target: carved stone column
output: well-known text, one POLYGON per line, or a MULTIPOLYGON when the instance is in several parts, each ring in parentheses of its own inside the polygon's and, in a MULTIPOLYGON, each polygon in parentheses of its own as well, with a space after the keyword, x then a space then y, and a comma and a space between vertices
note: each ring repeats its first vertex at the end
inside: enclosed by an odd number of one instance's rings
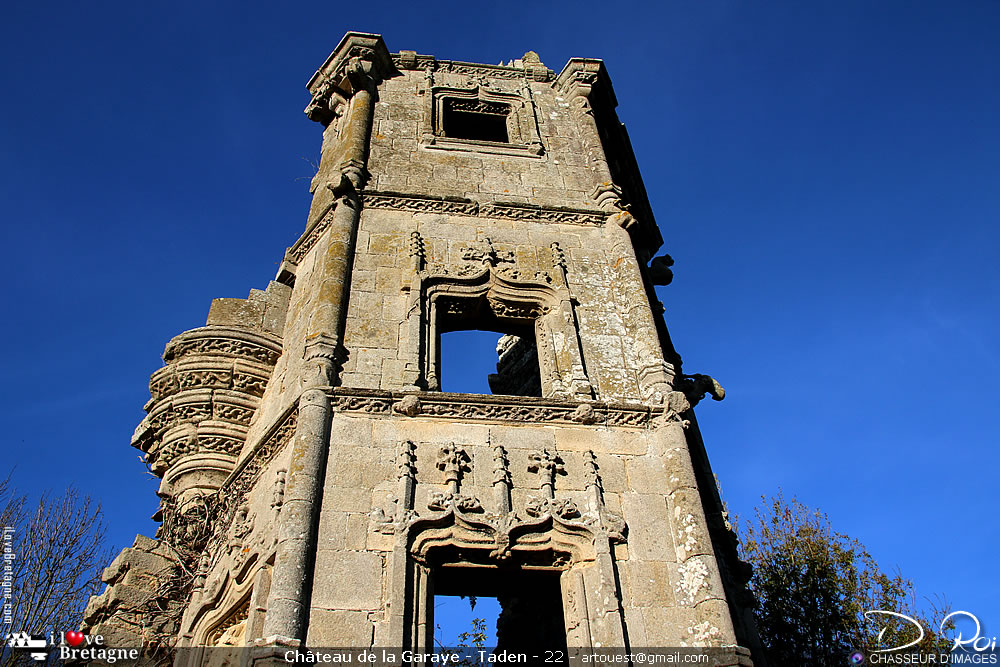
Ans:
POLYGON ((263 636, 267 642, 291 645, 304 640, 310 598, 312 547, 315 543, 318 518, 329 438, 331 407, 329 399, 321 389, 308 389, 299 399, 299 414, 280 519, 276 556, 268 602, 268 612, 263 627, 263 636))
POLYGON ((340 110, 348 99, 346 116, 338 124, 338 133, 325 132, 323 157, 316 180, 326 181, 326 187, 316 189, 311 216, 329 218, 330 224, 316 250, 314 283, 317 287, 316 305, 309 315, 304 356, 307 368, 304 386, 324 386, 337 384, 336 364, 350 290, 350 269, 354 252, 361 207, 360 191, 367 176, 366 165, 374 115, 374 105, 377 84, 392 68, 391 59, 380 37, 349 32, 329 60, 315 75, 308 86, 314 97, 306 111, 310 118, 328 124, 336 117, 335 110, 340 110))

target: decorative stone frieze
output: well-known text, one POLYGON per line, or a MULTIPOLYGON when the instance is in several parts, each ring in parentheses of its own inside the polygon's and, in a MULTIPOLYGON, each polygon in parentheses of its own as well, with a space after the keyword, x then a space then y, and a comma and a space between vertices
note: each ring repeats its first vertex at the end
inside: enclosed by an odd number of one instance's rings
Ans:
POLYGON ((593 210, 494 202, 482 205, 474 201, 457 198, 437 197, 414 194, 368 191, 362 196, 366 208, 396 210, 429 213, 445 213, 457 215, 570 224, 601 226, 605 223, 606 217, 602 212, 593 210))
POLYGON ((527 423, 557 423, 616 427, 651 428, 654 419, 680 421, 679 415, 671 414, 669 408, 660 407, 617 405, 597 401, 584 404, 572 401, 555 401, 528 397, 426 392, 415 395, 384 391, 339 387, 330 391, 336 411, 389 415, 396 413, 413 417, 527 423), (418 397, 415 405, 413 398, 418 397))
POLYGON ((443 73, 451 73, 480 78, 517 79, 530 79, 543 82, 548 81, 555 75, 551 70, 547 69, 540 63, 522 62, 521 66, 487 65, 456 61, 438 60, 431 56, 417 54, 411 51, 403 51, 392 56, 393 62, 399 69, 422 71, 428 69, 443 73))

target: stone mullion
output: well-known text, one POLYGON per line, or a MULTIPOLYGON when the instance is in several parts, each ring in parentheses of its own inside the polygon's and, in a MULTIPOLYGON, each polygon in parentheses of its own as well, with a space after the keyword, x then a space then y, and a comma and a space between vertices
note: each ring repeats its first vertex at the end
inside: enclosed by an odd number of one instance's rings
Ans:
POLYGON ((497 513, 502 516, 509 515, 512 509, 511 496, 511 489, 512 485, 509 470, 509 465, 506 452, 502 445, 498 444, 493 446, 494 454, 494 469, 493 486, 496 509, 497 513))
POLYGON ((395 542, 389 560, 389 599, 387 603, 387 617, 388 633, 375 632, 376 645, 399 648, 404 645, 403 639, 405 634, 407 617, 409 613, 407 601, 407 581, 411 572, 419 567, 416 563, 411 561, 408 551, 407 534, 404 530, 396 533, 395 542))
POLYGON ((557 284, 560 295, 560 303, 559 308, 562 318, 566 325, 567 334, 571 336, 571 342, 566 344, 570 355, 570 383, 575 397, 582 399, 592 399, 594 395, 594 389, 587 376, 579 324, 579 320, 576 313, 575 300, 569 286, 567 265, 564 252, 557 242, 553 242, 550 246, 552 257, 554 273, 557 279, 557 284))
POLYGON ((583 574, 578 566, 563 572, 560 578, 561 590, 563 599, 564 621, 567 631, 567 645, 572 648, 589 648, 593 646, 588 608, 586 586, 583 574))
POLYGON ((422 354, 425 360, 424 367, 426 386, 428 391, 441 391, 439 374, 440 370, 440 342, 438 338, 436 304, 436 296, 429 297, 430 302, 424 306, 424 320, 422 328, 424 332, 424 342, 422 354))
POLYGON ((567 395, 558 364, 558 358, 551 325, 549 319, 553 314, 540 317, 535 320, 535 334, 543 396, 550 398, 565 398, 567 395))
POLYGON ((523 96, 526 101, 524 114, 525 113, 529 127, 528 133, 531 137, 525 142, 532 147, 532 152, 539 155, 544 151, 541 139, 541 134, 537 116, 537 110, 530 84, 526 83, 523 88, 523 96))
POLYGON ((596 556, 596 568, 598 576, 594 614, 596 623, 592 631, 603 646, 619 647, 625 646, 622 610, 621 609, 619 588, 616 582, 614 558, 611 552, 610 539, 604 534, 597 534, 594 538, 594 548, 596 556))
POLYGON ((414 602, 414 633, 411 640, 415 651, 422 652, 434 652, 433 632, 434 628, 433 617, 434 596, 433 583, 429 568, 423 564, 417 563, 414 568, 414 584, 412 594, 414 602))
POLYGON ((594 398, 594 389, 587 376, 584 364, 582 342, 579 335, 579 326, 572 297, 567 290, 565 298, 560 301, 559 314, 565 336, 565 351, 567 356, 569 385, 575 398, 586 400, 594 398))
POLYGON ((429 144, 433 143, 435 131, 434 124, 434 95, 433 91, 434 87, 434 65, 428 65, 424 71, 424 77, 420 84, 418 94, 424 96, 424 100, 420 116, 419 135, 422 144, 429 144))
POLYGON ((401 377, 395 378, 404 389, 411 390, 420 390, 427 380, 423 371, 422 357, 425 347, 422 343, 422 336, 424 328, 424 319, 422 315, 422 298, 423 290, 421 273, 418 267, 411 277, 410 282, 407 286, 404 319, 400 327, 400 346, 397 358, 403 361, 401 377))

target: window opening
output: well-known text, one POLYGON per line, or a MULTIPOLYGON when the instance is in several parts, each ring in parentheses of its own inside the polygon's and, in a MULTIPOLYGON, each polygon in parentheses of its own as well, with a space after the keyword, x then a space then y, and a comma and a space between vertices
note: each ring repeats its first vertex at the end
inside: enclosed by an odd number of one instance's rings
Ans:
POLYGON ((486 618, 486 627, 490 642, 485 644, 487 651, 519 653, 539 657, 539 665, 547 656, 549 665, 565 664, 566 638, 560 583, 560 571, 547 569, 481 567, 457 565, 437 567, 433 571, 435 628, 441 626, 443 639, 455 637, 462 632, 472 632, 472 619, 486 618), (469 617, 459 610, 460 605, 469 610, 469 596, 476 596, 476 606, 469 617))
MULTIPOLYGON (((479 644, 492 650, 496 645, 496 624, 502 610, 496 597, 467 595, 463 596, 451 595, 435 595, 434 601, 435 645, 437 649, 454 649, 462 645, 474 648, 479 644), (481 643, 474 635, 481 630, 483 635, 481 643)), ((470 657, 479 658, 478 654, 474 653, 470 657)), ((480 662, 476 660, 473 664, 480 662)))
POLYGON ((519 335, 480 330, 463 330, 441 334, 439 343, 441 390, 448 392, 542 397, 542 392, 537 348, 534 336, 523 332, 519 335))
POLYGON ((507 120, 510 113, 510 105, 485 101, 481 100, 446 99, 444 104, 442 128, 445 136, 451 138, 496 142, 501 143, 509 143, 507 120))

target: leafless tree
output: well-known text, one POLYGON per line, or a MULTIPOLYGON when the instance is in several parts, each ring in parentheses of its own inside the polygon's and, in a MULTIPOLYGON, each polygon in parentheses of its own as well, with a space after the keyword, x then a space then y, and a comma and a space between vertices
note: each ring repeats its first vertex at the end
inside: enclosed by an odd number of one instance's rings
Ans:
MULTIPOLYGON (((71 487, 61 497, 45 493, 32 511, 26 496, 18 493, 9 477, 0 483, 0 530, 4 531, 4 553, 13 556, 13 560, 3 560, 4 574, 11 577, 10 599, 3 601, 10 605, 0 617, 4 621, 1 635, 21 631, 37 634, 75 630, 80 626, 83 611, 90 596, 98 593, 101 586, 100 575, 110 558, 105 542, 105 526, 100 505, 71 487)), ((0 654, 0 667, 18 664, 26 656, 8 650, 0 654)))

